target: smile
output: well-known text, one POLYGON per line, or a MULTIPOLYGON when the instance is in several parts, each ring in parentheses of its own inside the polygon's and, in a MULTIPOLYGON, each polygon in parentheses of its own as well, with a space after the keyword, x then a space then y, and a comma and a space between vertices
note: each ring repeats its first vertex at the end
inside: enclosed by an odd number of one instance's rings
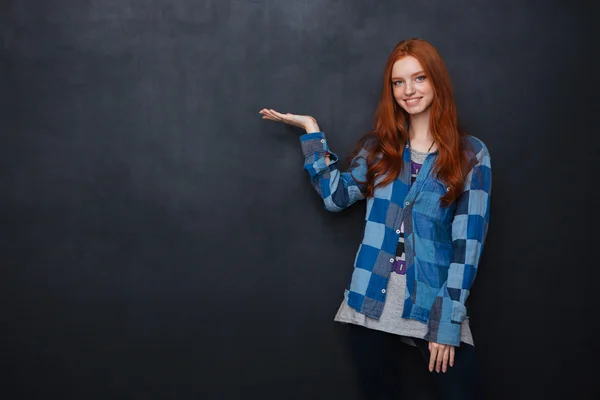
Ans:
POLYGON ((417 98, 405 99, 404 100, 407 105, 414 105, 418 103, 421 99, 421 97, 417 98))

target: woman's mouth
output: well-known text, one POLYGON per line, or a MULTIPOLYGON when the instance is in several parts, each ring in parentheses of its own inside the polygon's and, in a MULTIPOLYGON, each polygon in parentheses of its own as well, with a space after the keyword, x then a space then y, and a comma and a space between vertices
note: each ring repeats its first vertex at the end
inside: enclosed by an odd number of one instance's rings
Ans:
POLYGON ((404 99, 405 103, 410 106, 418 104, 421 99, 421 97, 417 97, 419 98, 414 98, 404 99))

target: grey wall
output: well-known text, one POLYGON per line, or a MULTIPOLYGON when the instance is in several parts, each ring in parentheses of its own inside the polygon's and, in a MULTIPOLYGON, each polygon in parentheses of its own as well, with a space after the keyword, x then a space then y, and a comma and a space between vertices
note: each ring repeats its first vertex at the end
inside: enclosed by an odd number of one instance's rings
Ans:
MULTIPOLYGON (((263 107, 315 116, 336 152, 347 157, 355 141, 370 128, 387 56, 398 40, 421 36, 437 46, 452 73, 461 120, 470 133, 482 139, 491 151, 494 177, 490 232, 470 303, 472 325, 489 399, 536 399, 576 393, 578 399, 593 398, 593 370, 582 366, 598 350, 589 325, 597 305, 593 255, 594 213, 598 199, 592 196, 598 142, 592 117, 598 112, 596 62, 588 54, 593 45, 591 6, 583 2, 449 1, 284 1, 98 0, 3 1, 0 7, 0 113, 0 277, 2 317, 0 349, 5 399, 37 399, 52 395, 62 399, 239 399, 361 399, 351 351, 346 342, 344 326, 333 323, 358 245, 364 203, 338 214, 327 213, 304 173, 298 139, 301 130, 261 120, 258 111, 263 107)), ((417 393, 426 376, 417 354, 408 351, 402 360, 407 399, 432 398, 430 392, 417 393)))

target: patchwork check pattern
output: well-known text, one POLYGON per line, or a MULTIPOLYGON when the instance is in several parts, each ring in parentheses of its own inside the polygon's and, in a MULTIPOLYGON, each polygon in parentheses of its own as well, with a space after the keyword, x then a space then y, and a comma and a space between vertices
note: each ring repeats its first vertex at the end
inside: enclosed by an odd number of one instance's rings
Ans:
MULTIPOLYGON (((376 189, 373 196, 366 198, 366 213, 362 240, 355 257, 354 268, 348 288, 347 305, 370 317, 378 319, 382 312, 385 301, 387 283, 395 262, 403 222, 407 286, 403 317, 418 320, 429 325, 425 340, 459 346, 461 323, 467 315, 465 303, 475 277, 488 229, 491 187, 491 166, 489 153, 482 141, 467 135, 468 154, 472 167, 466 179, 463 192, 455 202, 447 207, 441 207, 440 200, 448 188, 435 177, 432 171, 438 152, 429 153, 415 181, 411 186, 410 144, 406 145, 401 173, 391 184, 376 189)), ((365 198, 366 162, 369 146, 373 144, 368 142, 352 161, 347 171, 338 170, 338 156, 329 150, 324 132, 316 132, 300 136, 305 161, 304 169, 309 173, 312 185, 323 200, 325 209, 337 212, 365 198), (325 162, 325 153, 330 155, 331 162, 329 166, 325 162)))

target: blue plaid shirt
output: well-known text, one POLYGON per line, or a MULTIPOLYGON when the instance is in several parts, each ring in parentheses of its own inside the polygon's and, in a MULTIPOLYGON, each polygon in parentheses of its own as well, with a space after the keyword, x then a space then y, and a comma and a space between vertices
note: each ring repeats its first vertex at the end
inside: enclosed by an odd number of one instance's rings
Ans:
MULTIPOLYGON (((440 206, 440 199, 447 191, 446 186, 433 175, 432 170, 438 155, 437 150, 427 156, 415 182, 411 186, 410 145, 406 144, 401 172, 397 179, 387 186, 376 188, 372 197, 367 198, 363 238, 356 255, 352 277, 344 294, 348 305, 371 318, 379 319, 386 299, 386 288, 395 257, 402 221, 404 225, 407 287, 402 317, 417 320, 427 324, 429 330, 424 339, 434 342, 459 346, 461 323, 467 315, 465 304, 475 277, 488 228, 491 186, 491 168, 489 152, 483 142, 473 136, 466 136, 471 148, 468 152, 471 168, 465 180, 464 189, 455 202, 447 207, 440 206)), ((364 198, 366 177, 368 149, 364 147, 353 159, 347 171, 341 172, 338 168, 338 156, 330 151, 323 131, 301 135, 300 139, 305 159, 304 169, 310 174, 312 185, 322 198, 328 211, 339 211, 364 198), (331 164, 327 165, 325 159, 326 152, 330 154, 331 164)))

